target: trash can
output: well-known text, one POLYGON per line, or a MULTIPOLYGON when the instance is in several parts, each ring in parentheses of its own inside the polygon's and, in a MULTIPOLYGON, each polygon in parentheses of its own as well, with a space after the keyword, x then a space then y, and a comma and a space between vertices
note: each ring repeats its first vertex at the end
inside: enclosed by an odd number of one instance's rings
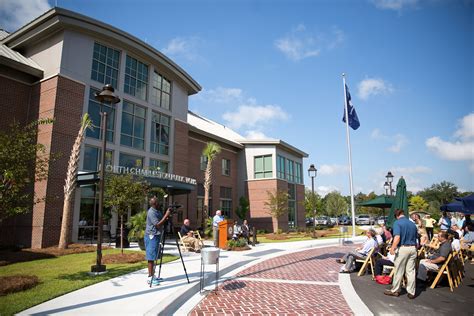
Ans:
MULTIPOLYGON (((130 246, 130 241, 129 243, 128 237, 129 229, 125 227, 124 227, 123 231, 124 233, 123 244, 123 248, 129 248, 130 246)), ((115 247, 118 248, 122 247, 121 246, 121 236, 120 231, 121 233, 120 227, 116 229, 115 247)))
POLYGON ((201 260, 200 283, 200 293, 209 289, 206 285, 207 281, 211 281, 210 288, 212 288, 212 283, 214 283, 214 291, 217 291, 218 287, 219 273, 219 257, 220 249, 215 247, 211 247, 209 248, 203 248, 201 251, 201 260), (212 278, 212 273, 206 273, 205 265, 215 265, 216 269, 215 271, 214 278, 212 278))
POLYGON ((220 251, 220 249, 215 247, 211 247, 209 248, 203 248, 201 251, 202 258, 203 262, 203 264, 216 264, 218 260, 220 251))

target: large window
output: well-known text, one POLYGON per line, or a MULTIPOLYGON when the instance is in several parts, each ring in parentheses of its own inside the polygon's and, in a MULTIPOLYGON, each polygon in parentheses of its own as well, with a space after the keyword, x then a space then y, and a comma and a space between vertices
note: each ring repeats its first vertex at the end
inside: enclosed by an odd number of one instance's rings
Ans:
POLYGON ((294 182, 294 162, 291 160, 287 159, 287 180, 290 182, 294 182))
POLYGON ((201 155, 200 158, 200 169, 201 171, 205 171, 207 167, 207 160, 208 162, 207 156, 203 155, 201 155))
POLYGON ((169 155, 169 148, 170 126, 170 117, 153 111, 152 116, 151 137, 150 141, 151 141, 150 151, 164 155, 169 155))
POLYGON ((146 109, 142 107, 127 101, 124 101, 123 104, 122 118, 121 135, 121 144, 127 146, 143 150, 144 148, 145 127, 146 109))
POLYGON ((299 163, 295 162, 295 182, 299 184, 302 184, 302 165, 299 163))
MULTIPOLYGON (((101 154, 101 149, 93 146, 86 145, 85 150, 83 168, 84 171, 97 171, 100 164, 101 154)), ((106 153, 105 161, 105 165, 113 165, 113 151, 107 150, 106 153)))
POLYGON ((161 172, 168 173, 169 171, 169 162, 163 161, 162 160, 150 159, 150 169, 155 170, 157 170, 161 172))
POLYGON ((232 215, 232 188, 224 187, 220 187, 220 208, 222 211, 223 215, 230 218, 232 215))
POLYGON ((152 75, 152 84, 151 99, 151 103, 165 109, 170 110, 170 100, 171 86, 171 82, 161 75, 155 71, 154 71, 152 75))
POLYGON ((109 103, 105 102, 101 103, 95 100, 95 93, 100 91, 95 89, 91 88, 89 94, 88 113, 92 122, 93 129, 87 129, 86 136, 91 138, 102 139, 103 127, 101 126, 102 122, 101 118, 101 114, 104 110, 107 114, 107 141, 112 142, 114 141, 115 115, 115 110, 114 106, 109 103))
POLYGON ((134 58, 127 55, 126 60, 124 92, 134 96, 143 100, 147 100, 148 74, 148 66, 134 58))
MULTIPOLYGON (((205 194, 204 185, 203 183, 198 183, 197 186, 197 208, 198 214, 202 214, 204 207, 204 198, 205 194)), ((213 189, 212 185, 210 186, 208 204, 209 205, 208 210, 208 216, 212 217, 213 216, 212 205, 212 193, 213 189)))
POLYGON ((295 184, 290 184, 289 182, 288 187, 288 218, 289 228, 295 228, 296 226, 296 188, 295 184))
POLYGON ((231 161, 228 159, 222 159, 222 175, 230 176, 231 168, 231 161))
POLYGON ((254 159, 254 169, 255 179, 266 178, 271 178, 273 177, 272 170, 272 155, 267 155, 263 156, 256 156, 254 159))
POLYGON ((120 58, 120 53, 119 51, 97 43, 95 43, 94 46, 92 66, 91 79, 99 82, 105 84, 111 84, 115 88, 117 88, 117 82, 119 70, 120 58))
POLYGON ((122 153, 120 153, 119 158, 119 165, 125 167, 134 168, 138 168, 142 169, 143 167, 143 157, 136 156, 122 153))
POLYGON ((286 169, 286 158, 279 155, 277 157, 277 177, 281 179, 286 179, 285 171, 286 169))

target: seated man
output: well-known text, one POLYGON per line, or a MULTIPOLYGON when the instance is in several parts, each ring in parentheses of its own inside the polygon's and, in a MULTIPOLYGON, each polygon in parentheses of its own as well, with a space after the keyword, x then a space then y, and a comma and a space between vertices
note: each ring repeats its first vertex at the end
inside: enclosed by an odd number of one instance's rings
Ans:
POLYGON ((345 263, 345 266, 341 268, 340 273, 349 273, 353 271, 355 266, 355 260, 358 259, 365 260, 368 254, 373 248, 377 248, 378 246, 375 236, 376 235, 375 230, 371 229, 366 232, 367 239, 363 245, 362 248, 358 248, 350 252, 343 256, 343 258, 336 260, 339 263, 345 263))
POLYGON ((462 238, 461 241, 462 244, 468 247, 472 245, 474 241, 474 225, 472 224, 470 224, 466 226, 466 232, 462 238))
POLYGON ((247 220, 244 220, 242 225, 241 226, 241 236, 245 238, 247 241, 247 243, 250 243, 249 239, 250 233, 249 225, 247 220))
POLYGON ((185 219, 182 226, 180 230, 180 235, 181 233, 183 243, 188 247, 197 252, 201 252, 200 251, 202 247, 201 242, 198 238, 194 237, 194 232, 195 231, 191 230, 190 224, 190 220, 189 219, 185 219))
POLYGON ((233 227, 233 232, 232 239, 235 240, 239 239, 241 237, 242 233, 241 226, 237 224, 239 223, 236 221, 233 227))
POLYGON ((394 266, 394 263, 395 255, 388 253, 387 256, 382 256, 382 258, 376 261, 374 272, 375 276, 380 275, 382 275, 383 271, 383 266, 394 266))
POLYGON ((439 248, 435 250, 434 254, 427 259, 422 259, 419 264, 419 270, 418 268, 417 278, 420 283, 424 283, 427 278, 427 271, 438 271, 439 269, 448 257, 451 251, 451 244, 448 240, 448 233, 445 231, 441 231, 438 235, 438 239, 440 243, 439 248))

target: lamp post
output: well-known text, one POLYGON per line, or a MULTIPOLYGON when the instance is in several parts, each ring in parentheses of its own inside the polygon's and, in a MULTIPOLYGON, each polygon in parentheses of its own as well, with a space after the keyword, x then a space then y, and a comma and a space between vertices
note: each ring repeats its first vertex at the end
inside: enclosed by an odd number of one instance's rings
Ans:
POLYGON ((385 195, 389 195, 389 185, 387 181, 384 183, 385 193, 385 195))
POLYGON ((102 231, 103 227, 102 223, 105 177, 105 167, 106 149, 107 127, 107 113, 104 108, 104 103, 115 104, 121 101, 114 93, 114 89, 111 84, 106 84, 100 93, 95 93, 95 99, 101 103, 101 112, 102 118, 101 122, 102 132, 102 143, 99 176, 99 198, 98 221, 97 250, 96 265, 91 266, 91 272, 96 273, 106 272, 106 266, 101 264, 102 256, 102 231))
MULTIPOLYGON (((390 172, 392 171, 388 171, 387 175, 386 176, 386 180, 387 178, 386 184, 388 184, 389 188, 389 194, 391 197, 393 192, 392 185, 393 179, 394 177, 392 173, 390 172)), ((384 186, 385 188, 385 185, 384 186)))
MULTIPOLYGON (((308 170, 308 175, 311 179, 312 185, 312 198, 314 198, 315 197, 314 192, 314 178, 315 178, 317 174, 317 170, 314 165, 315 164, 311 164, 309 169, 308 170)), ((314 209, 313 211, 314 213, 313 222, 315 229, 316 227, 316 209, 314 209)))

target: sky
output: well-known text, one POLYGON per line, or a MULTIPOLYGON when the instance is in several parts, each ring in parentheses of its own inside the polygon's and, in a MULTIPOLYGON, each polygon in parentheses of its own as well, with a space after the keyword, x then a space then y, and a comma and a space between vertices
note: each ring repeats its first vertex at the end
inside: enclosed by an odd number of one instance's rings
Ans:
POLYGON ((280 139, 309 154, 304 160, 305 185, 311 188, 311 180, 306 173, 311 163, 319 170, 314 181, 316 191, 322 195, 335 190, 347 196, 350 190, 348 155, 345 125, 342 121, 344 107, 343 72, 361 125, 359 129, 350 131, 354 192, 384 194, 385 176, 389 170, 394 174, 394 186, 402 175, 406 181, 407 189, 415 193, 442 181, 452 182, 462 191, 474 191, 474 1, 470 0, 242 0, 172 0, 166 1, 80 0, 0 0, 0 27, 12 32, 55 5, 95 18, 136 36, 159 50, 176 62, 203 87, 201 92, 188 98, 190 110, 229 127, 245 137, 257 139, 267 138, 280 139))

